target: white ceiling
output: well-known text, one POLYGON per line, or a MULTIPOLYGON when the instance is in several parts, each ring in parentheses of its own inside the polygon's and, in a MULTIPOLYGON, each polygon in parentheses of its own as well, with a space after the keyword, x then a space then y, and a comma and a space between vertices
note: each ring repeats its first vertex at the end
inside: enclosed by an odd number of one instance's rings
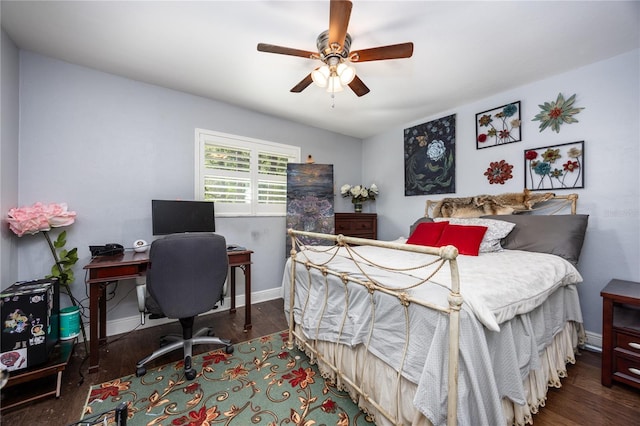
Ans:
POLYGON ((411 41, 415 44, 413 58, 355 64, 358 75, 372 91, 359 99, 349 90, 336 94, 334 108, 329 94, 313 85, 297 95, 288 91, 321 62, 303 58, 258 52, 256 46, 259 42, 314 51, 317 35, 328 28, 329 1, 83 1, 1 1, 2 27, 20 48, 118 75, 198 95, 362 139, 392 127, 414 121, 496 93, 613 56, 640 47, 640 2, 584 1, 354 1, 349 28, 352 39, 352 51, 411 41))

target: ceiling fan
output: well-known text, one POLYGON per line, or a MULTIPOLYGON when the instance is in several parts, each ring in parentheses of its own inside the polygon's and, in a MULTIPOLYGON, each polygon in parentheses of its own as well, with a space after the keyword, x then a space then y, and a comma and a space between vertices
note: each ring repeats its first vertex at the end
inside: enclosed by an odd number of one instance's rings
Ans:
POLYGON ((313 82, 333 93, 343 90, 343 85, 348 85, 358 97, 365 95, 371 91, 356 74, 355 69, 350 63, 406 58, 412 57, 413 47, 412 42, 377 47, 350 52, 352 38, 347 32, 353 2, 346 0, 330 0, 330 12, 329 29, 321 33, 316 40, 318 52, 314 52, 262 43, 257 44, 257 50, 262 52, 282 54, 320 60, 325 64, 314 70, 291 89, 291 92, 299 93, 306 88, 313 82))

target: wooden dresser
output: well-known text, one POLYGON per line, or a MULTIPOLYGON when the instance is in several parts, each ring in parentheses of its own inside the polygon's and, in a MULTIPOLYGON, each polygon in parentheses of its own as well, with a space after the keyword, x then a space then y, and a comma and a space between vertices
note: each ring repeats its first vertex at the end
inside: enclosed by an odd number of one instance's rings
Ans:
POLYGON ((640 283, 614 279, 600 292, 603 299, 603 331, 602 376, 601 381, 604 386, 611 387, 613 380, 640 389, 640 283))
POLYGON ((377 239, 377 214, 373 213, 335 213, 335 234, 342 234, 347 236, 371 239, 377 239))

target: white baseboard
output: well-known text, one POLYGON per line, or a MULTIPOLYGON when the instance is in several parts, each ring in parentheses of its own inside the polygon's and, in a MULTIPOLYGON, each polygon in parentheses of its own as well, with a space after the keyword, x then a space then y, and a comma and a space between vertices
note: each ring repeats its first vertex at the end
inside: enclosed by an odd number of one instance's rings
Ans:
POLYGON ((587 339, 585 346, 586 349, 598 352, 602 352, 602 336, 603 335, 587 331, 585 332, 587 339))
MULTIPOLYGON (((146 317, 144 326, 141 323, 141 315, 134 316, 107 321, 107 336, 116 335, 129 332, 135 329, 142 329, 173 322, 178 320, 165 318, 152 320, 146 317)), ((282 297, 282 289, 279 287, 277 288, 251 293, 252 304, 277 299, 282 297)), ((225 296, 224 304, 220 307, 209 312, 210 313, 228 311, 230 308, 230 298, 225 296)), ((243 294, 236 297, 236 307, 241 307, 245 306, 245 296, 243 294)), ((87 334, 89 332, 87 323, 87 334)))

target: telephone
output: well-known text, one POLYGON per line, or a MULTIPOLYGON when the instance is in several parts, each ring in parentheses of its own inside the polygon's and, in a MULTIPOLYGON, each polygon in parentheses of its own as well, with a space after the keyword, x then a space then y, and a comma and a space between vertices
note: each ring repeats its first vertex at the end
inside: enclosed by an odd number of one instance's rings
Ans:
POLYGON ((109 243, 101 246, 89 246, 90 250, 92 256, 110 256, 119 255, 124 253, 124 247, 120 244, 113 243, 109 243))

